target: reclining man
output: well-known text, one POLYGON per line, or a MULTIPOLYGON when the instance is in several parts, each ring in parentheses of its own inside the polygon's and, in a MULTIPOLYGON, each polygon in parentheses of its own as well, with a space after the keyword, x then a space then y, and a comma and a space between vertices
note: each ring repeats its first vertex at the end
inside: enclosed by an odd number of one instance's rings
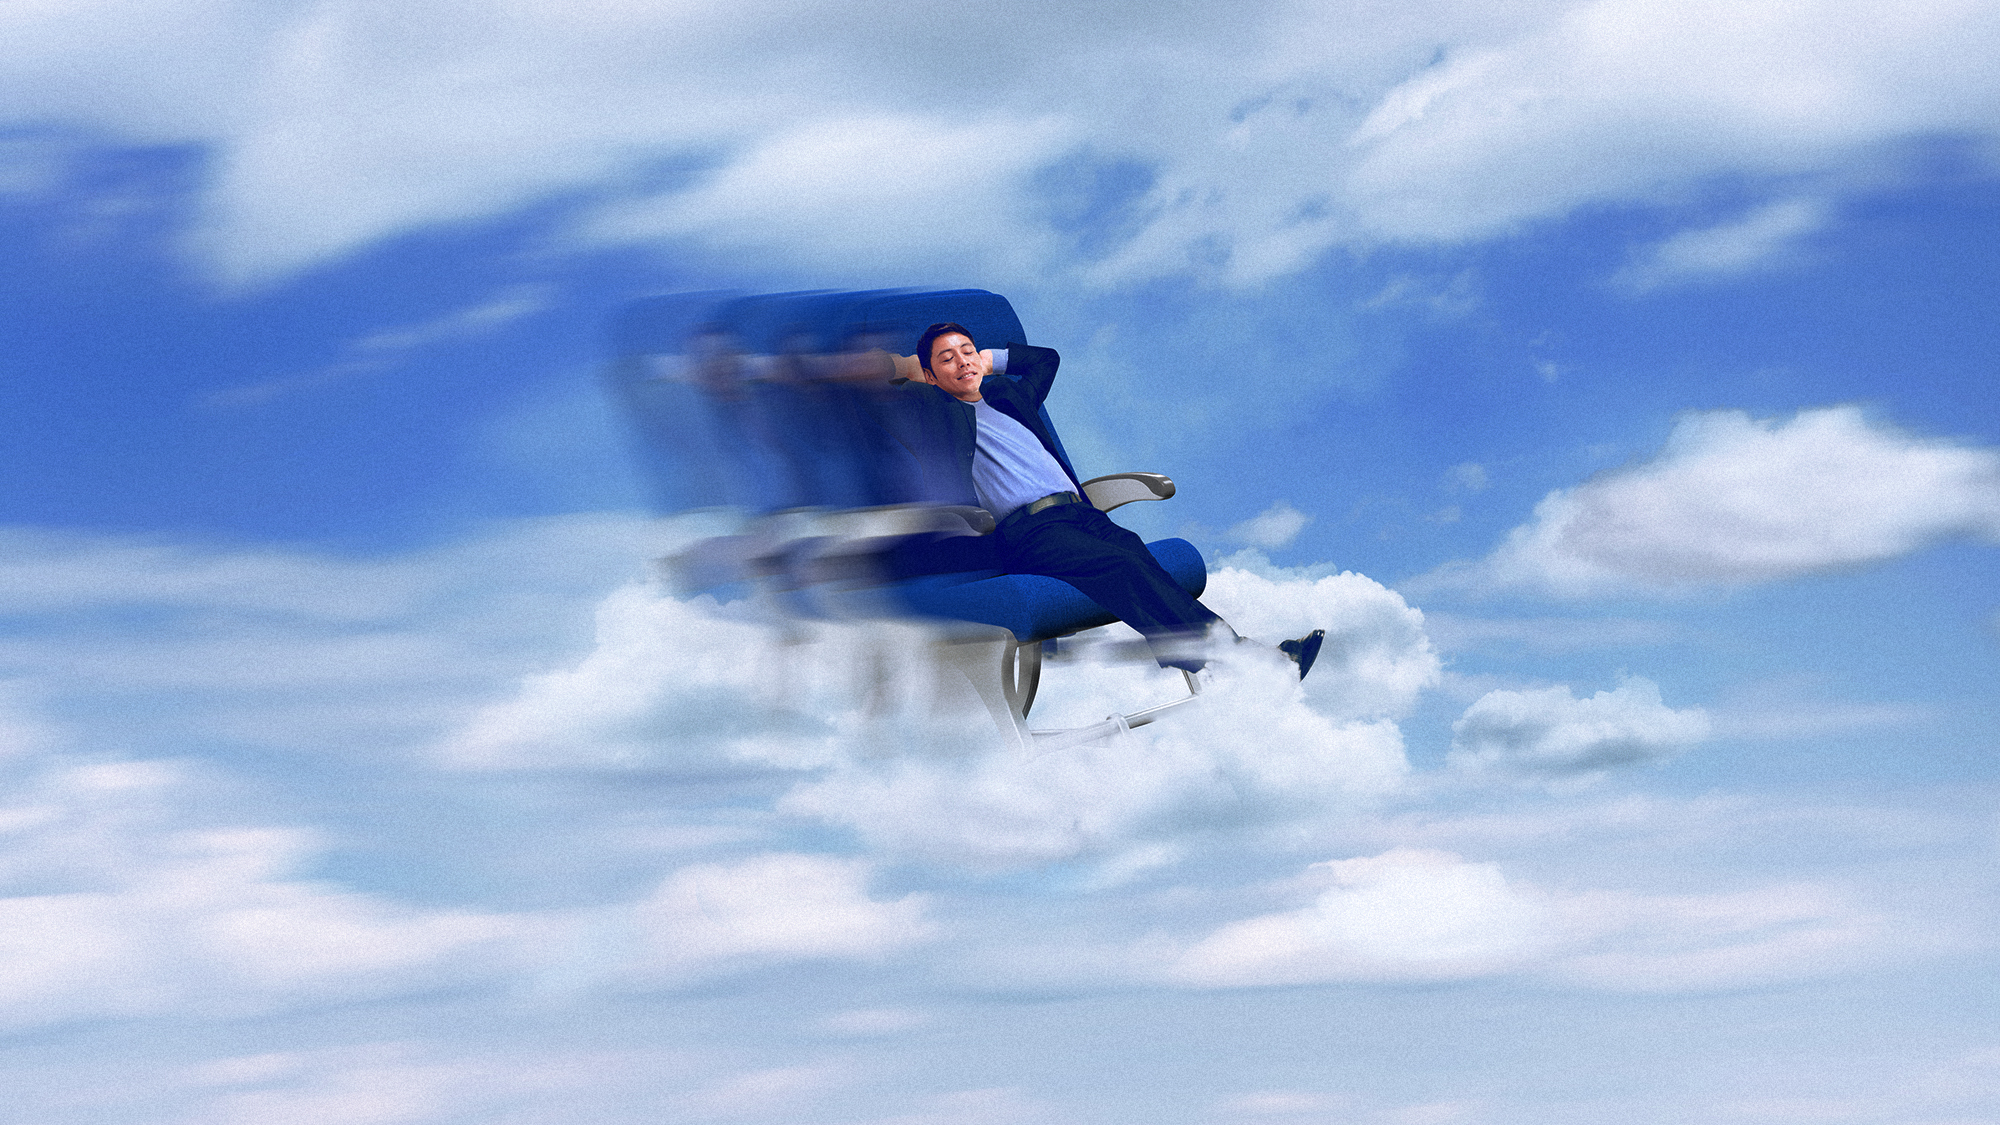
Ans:
MULTIPOLYGON (((993 514, 998 524, 990 536, 909 544, 892 552, 891 567, 904 574, 944 572, 992 567, 1012 573, 1045 575, 1066 581, 1145 636, 1160 664, 1190 671, 1201 669, 1214 642, 1241 641, 1225 622, 1183 589, 1156 560, 1137 535, 1116 524, 1084 498, 1082 485, 1066 466, 1039 414, 1058 370, 1059 355, 1052 349, 1016 344, 983 354, 962 325, 934 324, 919 337, 916 356, 920 368, 905 391, 905 425, 914 427, 921 462, 930 473, 944 477, 940 491, 955 491, 993 514)), ((1304 678, 1319 653, 1324 630, 1279 645, 1304 678)))

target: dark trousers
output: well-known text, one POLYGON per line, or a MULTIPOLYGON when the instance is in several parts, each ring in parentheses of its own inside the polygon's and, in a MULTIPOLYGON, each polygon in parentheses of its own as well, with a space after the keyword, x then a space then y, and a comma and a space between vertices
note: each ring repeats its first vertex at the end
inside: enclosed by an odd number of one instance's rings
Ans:
POLYGON ((1204 633, 1219 618, 1183 589, 1157 561, 1140 538, 1085 502, 1050 508, 1035 514, 1006 521, 993 533, 1002 568, 1012 573, 1046 575, 1069 583, 1152 641, 1204 633))
POLYGON ((1183 650, 1169 651, 1173 643, 1196 640, 1221 619, 1188 593, 1156 560, 1140 538, 1085 502, 1049 508, 1032 515, 1009 518, 989 536, 951 538, 907 546, 896 551, 895 569, 905 575, 987 569, 1052 577, 1069 583, 1147 638, 1162 664, 1190 664, 1183 650))

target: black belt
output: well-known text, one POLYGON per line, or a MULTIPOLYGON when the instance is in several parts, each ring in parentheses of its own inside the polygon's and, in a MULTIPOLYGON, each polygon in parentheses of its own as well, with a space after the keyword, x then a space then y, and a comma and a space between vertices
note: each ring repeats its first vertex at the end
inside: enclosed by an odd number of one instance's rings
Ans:
POLYGON ((1082 498, 1072 491, 1063 491, 1050 494, 1030 502, 1013 511, 1000 521, 998 527, 1004 527, 1013 522, 1054 507, 1082 502, 1082 498))

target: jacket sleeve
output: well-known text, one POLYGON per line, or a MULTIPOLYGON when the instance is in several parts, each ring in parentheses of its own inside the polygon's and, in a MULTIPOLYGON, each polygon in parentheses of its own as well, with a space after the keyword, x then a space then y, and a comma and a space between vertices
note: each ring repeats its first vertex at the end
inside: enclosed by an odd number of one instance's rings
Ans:
POLYGON ((1006 376, 1014 379, 1038 409, 1049 395, 1060 362, 1060 355, 1053 349, 1010 342, 1007 346, 1007 361, 1006 376))

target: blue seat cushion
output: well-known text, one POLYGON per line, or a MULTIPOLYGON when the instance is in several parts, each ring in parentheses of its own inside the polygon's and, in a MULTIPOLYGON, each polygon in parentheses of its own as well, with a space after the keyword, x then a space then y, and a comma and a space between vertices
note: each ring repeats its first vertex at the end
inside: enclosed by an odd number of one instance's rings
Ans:
MULTIPOLYGON (((1112 623, 1117 618, 1067 582, 1049 577, 987 571, 925 576, 895 584, 885 589, 906 611, 919 616, 982 623, 1008 629, 1021 643, 1030 643, 1112 623)), ((1206 587, 1206 566, 1198 550, 1188 542, 1174 537, 1146 544, 1156 559, 1190 595, 1199 597, 1206 587)))

